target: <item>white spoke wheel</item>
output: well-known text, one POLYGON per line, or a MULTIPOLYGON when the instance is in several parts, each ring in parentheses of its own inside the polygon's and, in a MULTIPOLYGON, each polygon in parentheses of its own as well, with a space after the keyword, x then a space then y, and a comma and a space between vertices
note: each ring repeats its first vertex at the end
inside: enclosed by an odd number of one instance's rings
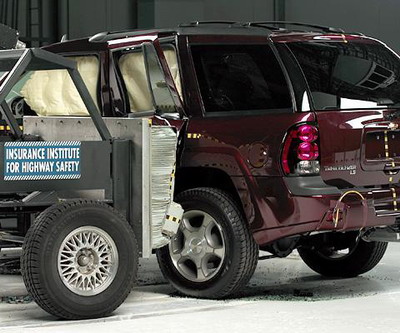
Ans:
POLYGON ((61 278, 66 287, 76 294, 84 296, 92 296, 100 293, 109 287, 116 275, 118 267, 118 251, 115 243, 108 233, 101 229, 91 226, 85 226, 77 229, 68 234, 62 243, 58 255, 58 270, 61 278))
POLYGON ((138 252, 137 243, 132 228, 123 216, 117 211, 108 205, 87 200, 74 200, 53 205, 40 214, 30 228, 25 238, 21 260, 21 270, 25 284, 29 293, 38 305, 51 314, 61 318, 70 319, 78 319, 102 317, 111 313, 124 301, 130 292, 136 279, 138 260, 138 252))
POLYGON ((248 224, 234 201, 225 192, 211 188, 197 188, 180 193, 176 200, 181 204, 185 212, 178 232, 169 245, 157 250, 157 256, 160 268, 164 275, 177 290, 183 294, 196 297, 209 298, 224 298, 237 292, 248 282, 254 272, 258 258, 258 248, 250 232, 248 224))

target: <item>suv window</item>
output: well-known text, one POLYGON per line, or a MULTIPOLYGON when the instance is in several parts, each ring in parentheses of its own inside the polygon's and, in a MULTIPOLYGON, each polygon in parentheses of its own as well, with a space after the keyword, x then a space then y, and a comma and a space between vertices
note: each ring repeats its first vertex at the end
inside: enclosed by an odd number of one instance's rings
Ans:
MULTIPOLYGON (((146 68, 146 60, 142 48, 124 53, 119 57, 118 62, 119 68, 129 100, 130 110, 131 113, 148 111, 153 110, 155 106, 160 110, 164 112, 175 112, 175 105, 165 80, 163 72, 158 61, 158 56, 149 49, 148 62, 146 68)), ((182 96, 182 92, 179 69, 176 52, 172 45, 164 45, 163 50, 164 54, 179 95, 182 96)))
POLYGON ((384 46, 378 43, 354 41, 338 42, 311 41, 313 42, 296 42, 287 44, 296 57, 306 77, 312 95, 314 106, 317 110, 370 108, 395 107, 400 107, 400 64, 399 57, 384 46))
POLYGON ((206 112, 241 111, 276 109, 287 109, 292 110, 292 103, 288 86, 278 61, 268 45, 193 45, 191 48, 197 76, 206 112))
POLYGON ((148 83, 144 58, 142 49, 137 49, 137 50, 121 55, 118 62, 120 71, 123 79, 128 97, 129 98, 130 112, 139 112, 152 110, 154 106, 152 101, 150 88, 148 83))

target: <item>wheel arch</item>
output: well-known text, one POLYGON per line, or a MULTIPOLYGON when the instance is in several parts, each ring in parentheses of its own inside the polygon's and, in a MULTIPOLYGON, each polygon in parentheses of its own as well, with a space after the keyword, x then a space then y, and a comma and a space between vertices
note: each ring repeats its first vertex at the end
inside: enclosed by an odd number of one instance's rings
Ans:
POLYGON ((229 194, 237 205, 243 215, 246 216, 244 211, 243 204, 236 187, 230 176, 224 171, 218 168, 206 167, 183 167, 177 169, 175 183, 175 196, 184 191, 187 190, 199 187, 209 187, 219 189, 229 194))

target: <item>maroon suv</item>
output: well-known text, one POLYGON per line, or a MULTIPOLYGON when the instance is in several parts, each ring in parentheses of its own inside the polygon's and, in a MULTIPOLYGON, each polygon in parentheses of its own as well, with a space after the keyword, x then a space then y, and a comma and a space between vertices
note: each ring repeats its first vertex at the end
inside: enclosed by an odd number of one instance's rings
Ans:
POLYGON ((396 219, 400 215, 398 198, 400 171, 400 112, 400 58, 382 42, 358 33, 345 33, 341 29, 276 22, 237 23, 233 22, 194 22, 175 29, 102 33, 87 39, 69 41, 45 47, 50 51, 81 59, 88 57, 97 58, 99 70, 94 91, 103 116, 153 117, 153 122, 173 124, 179 131, 179 138, 175 194, 185 211, 178 234, 170 244, 158 250, 157 255, 162 272, 180 292, 193 296, 215 298, 224 297, 239 290, 251 277, 257 264, 259 249, 270 252, 275 257, 286 257, 296 248, 306 264, 322 275, 333 277, 351 277, 370 271, 384 255, 388 241, 397 240, 400 230, 396 219), (152 86, 144 85, 143 46, 150 43, 155 46, 173 102, 167 98, 156 100, 157 110, 152 110, 147 89, 165 89, 165 82, 152 86), (156 113, 163 109, 162 117, 156 113))

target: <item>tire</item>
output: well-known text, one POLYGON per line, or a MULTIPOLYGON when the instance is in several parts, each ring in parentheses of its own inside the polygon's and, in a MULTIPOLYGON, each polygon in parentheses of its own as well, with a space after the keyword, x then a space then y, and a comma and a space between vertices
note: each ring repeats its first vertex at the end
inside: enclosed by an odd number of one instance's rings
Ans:
POLYGON ((122 304, 130 292, 136 279, 138 260, 138 254, 137 243, 131 227, 124 217, 111 207, 102 203, 86 200, 75 200, 61 203, 52 206, 41 213, 28 231, 23 246, 21 261, 21 268, 23 279, 29 293, 40 307, 49 313, 57 317, 67 319, 80 319, 101 317, 109 314, 122 304))
POLYGON ((318 250, 306 247, 299 247, 298 250, 300 256, 307 266, 316 272, 326 277, 345 278, 355 277, 371 270, 377 265, 384 255, 387 248, 387 242, 367 242, 359 238, 358 241, 354 242, 354 245, 348 248, 348 253, 343 255, 337 255, 337 252, 322 248, 318 249, 318 250))
POLYGON ((178 232, 169 245, 157 250, 158 263, 163 274, 176 290, 185 295, 201 298, 218 299, 225 298, 237 292, 246 284, 253 274, 258 262, 258 248, 251 234, 247 223, 231 198, 225 193, 219 190, 211 188, 196 188, 180 193, 176 199, 182 206, 185 212, 178 232))

